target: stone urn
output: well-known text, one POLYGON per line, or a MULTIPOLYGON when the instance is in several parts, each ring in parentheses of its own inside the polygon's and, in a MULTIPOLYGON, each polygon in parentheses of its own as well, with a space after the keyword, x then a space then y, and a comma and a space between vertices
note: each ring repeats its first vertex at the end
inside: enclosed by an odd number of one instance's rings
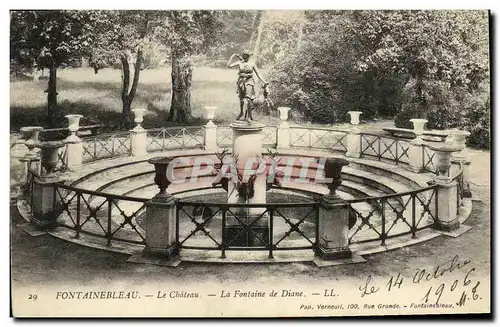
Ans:
POLYGON ((459 146, 460 150, 458 153, 454 154, 454 158, 459 159, 466 159, 467 156, 465 151, 466 147, 466 140, 469 135, 470 137, 470 132, 461 130, 455 130, 457 129, 453 130, 449 130, 449 136, 446 138, 449 138, 450 142, 459 146))
POLYGON ((36 145, 38 142, 39 133, 45 128, 38 126, 29 126, 27 127, 23 127, 20 129, 22 133, 23 131, 25 141, 24 143, 28 149, 29 150, 26 156, 30 158, 34 158, 37 157, 37 152, 34 150, 36 145))
POLYGON ((421 137, 424 131, 425 124, 429 121, 425 119, 421 119, 413 118, 415 119, 410 119, 410 122, 412 122, 414 127, 413 130, 416 136, 415 142, 420 143, 423 141, 421 137))
POLYGON ((205 114, 205 118, 209 120, 210 121, 206 124, 209 125, 214 125, 213 120, 215 117, 215 112, 217 109, 217 107, 213 106, 205 106, 204 108, 205 114))
POLYGON ((136 123, 136 125, 134 128, 134 130, 143 130, 143 128, 141 125, 144 119, 143 118, 146 111, 146 109, 132 109, 131 111, 133 112, 134 116, 134 123, 136 123))
POLYGON ((330 191, 329 196, 336 197, 336 189, 342 184, 342 179, 341 175, 343 166, 348 165, 349 161, 343 158, 338 158, 330 157, 332 158, 327 158, 324 165, 325 177, 327 185, 330 191))
POLYGON ((460 151, 460 147, 457 144, 443 143, 442 144, 429 146, 429 148, 435 152, 436 161, 435 161, 438 173, 438 179, 448 179, 449 170, 452 164, 451 161, 451 157, 454 152, 460 151))
POLYGON ((350 116, 350 123, 356 127, 360 122, 359 118, 362 113, 361 111, 348 111, 348 113, 350 116))
POLYGON ((70 132, 70 136, 68 136, 67 141, 71 142, 79 140, 76 134, 76 133, 79 129, 79 125, 80 119, 84 117, 83 116, 78 114, 70 114, 65 116, 68 120, 68 128, 70 132))
POLYGON ((57 166, 59 159, 59 149, 66 145, 64 141, 46 141, 44 142, 37 142, 35 146, 41 149, 41 164, 45 171, 44 177, 54 177, 55 173, 54 171, 57 166))
POLYGON ((287 122, 289 111, 292 109, 289 107, 278 107, 279 116, 282 123, 286 123, 286 120, 287 122))
POLYGON ((171 177, 167 175, 167 170, 168 166, 172 163, 173 159, 170 157, 155 157, 148 160, 148 163, 153 164, 155 168, 155 174, 154 181, 161 191, 155 196, 165 197, 170 196, 166 191, 166 190, 171 183, 173 178, 173 173, 171 177))

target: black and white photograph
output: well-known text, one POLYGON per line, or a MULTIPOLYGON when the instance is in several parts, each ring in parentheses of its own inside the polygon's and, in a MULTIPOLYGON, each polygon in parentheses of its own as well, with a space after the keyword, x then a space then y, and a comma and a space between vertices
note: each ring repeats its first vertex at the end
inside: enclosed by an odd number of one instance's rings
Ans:
POLYGON ((9 8, 10 205, 8 213, 10 244, 10 294, 11 318, 113 317, 214 318, 284 317, 444 316, 462 314, 492 315, 491 117, 492 13, 485 9, 164 9, 17 9, 9 8))

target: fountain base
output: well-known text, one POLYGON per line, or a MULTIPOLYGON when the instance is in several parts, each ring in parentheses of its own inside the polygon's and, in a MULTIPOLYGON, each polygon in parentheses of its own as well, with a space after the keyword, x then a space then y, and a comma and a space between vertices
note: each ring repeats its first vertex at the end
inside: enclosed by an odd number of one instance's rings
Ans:
POLYGON ((262 247, 266 246, 269 242, 269 226, 249 225, 234 225, 232 226, 226 226, 225 231, 226 246, 230 247, 262 247))

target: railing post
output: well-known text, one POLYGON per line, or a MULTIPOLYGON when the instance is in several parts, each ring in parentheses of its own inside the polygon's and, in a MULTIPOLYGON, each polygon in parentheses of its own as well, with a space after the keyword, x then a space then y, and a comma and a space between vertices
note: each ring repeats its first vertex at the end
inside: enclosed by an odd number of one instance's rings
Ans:
POLYGON ((34 170, 37 174, 41 174, 41 169, 40 158, 38 157, 31 157, 26 155, 18 159, 22 163, 20 175, 20 184, 21 182, 20 189, 21 193, 25 193, 27 189, 29 182, 29 171, 30 169, 34 170))
POLYGON ((84 116, 75 114, 73 114, 64 116, 68 119, 69 124, 68 128, 71 134, 67 137, 65 141, 67 144, 65 161, 67 166, 69 170, 73 170, 81 165, 83 161, 83 153, 84 153, 82 140, 76 135, 79 128, 79 120, 84 116))
POLYGON ((145 248, 142 255, 160 257, 172 261, 179 253, 178 233, 177 231, 178 225, 177 221, 176 198, 166 191, 171 179, 167 178, 167 168, 172 160, 167 157, 152 158, 148 162, 155 165, 155 182, 159 187, 161 191, 145 204, 146 208, 145 229, 146 234, 145 241, 145 248))
POLYGON ((64 141, 51 141, 49 142, 39 142, 35 145, 40 148, 41 164, 43 167, 43 174, 39 180, 35 179, 34 181, 32 207, 33 216, 32 221, 38 229, 49 229, 55 227, 57 223, 56 221, 57 217, 56 212, 59 208, 59 204, 60 200, 57 196, 56 187, 55 183, 57 183, 60 175, 55 170, 59 160, 58 152, 60 148, 64 146, 64 141))
POLYGON ((424 168, 425 153, 424 152, 424 144, 420 143, 416 140, 412 140, 409 144, 408 154, 409 160, 409 170, 413 172, 418 173, 422 172, 424 168))
POLYGON ((43 175, 39 178, 34 178, 33 182, 32 199, 31 204, 32 210, 31 223, 34 224, 37 229, 44 230, 53 229, 57 224, 57 217, 56 213, 60 206, 60 199, 55 189, 58 181, 58 175, 55 174, 43 175))
POLYGON ((277 127, 276 136, 276 144, 277 149, 289 149, 290 147, 290 134, 291 132, 288 123, 287 124, 288 115, 290 108, 288 107, 279 107, 278 109, 280 116, 281 121, 279 126, 277 127))
POLYGON ((325 174, 325 178, 330 179, 327 183, 330 193, 321 197, 319 204, 319 227, 317 243, 317 254, 324 260, 329 260, 346 259, 351 258, 352 254, 349 245, 348 233, 349 229, 349 213, 350 205, 336 194, 336 188, 342 183, 341 174, 342 167, 350 162, 341 158, 328 158, 324 164, 325 174))
POLYGON ((212 122, 215 116, 215 112, 217 109, 217 107, 211 106, 207 106, 204 108, 206 117, 209 121, 207 123, 204 127, 204 149, 208 151, 212 152, 216 151, 218 147, 217 144, 217 125, 212 122))
POLYGON ((137 157, 143 156, 147 155, 147 131, 140 125, 143 121, 143 116, 147 109, 131 109, 134 114, 134 121, 137 125, 130 131, 131 151, 132 156, 137 157))
POLYGON ((423 133, 425 124, 428 121, 424 119, 410 119, 414 126, 414 131, 416 138, 410 142, 408 151, 409 163, 409 169, 414 172, 419 173, 424 170, 425 160, 424 146, 425 146, 421 137, 422 133, 423 133))
POLYGON ((457 186, 457 182, 453 180, 449 175, 449 171, 451 166, 451 156, 453 152, 459 151, 459 149, 456 145, 444 143, 444 144, 433 146, 430 148, 435 151, 437 159, 437 164, 438 174, 434 180, 437 185, 436 196, 440 201, 434 201, 434 207, 438 206, 437 208, 438 216, 436 218, 434 225, 436 229, 448 232, 456 230, 460 227, 460 223, 457 217, 457 199, 458 193, 457 186))
MULTIPOLYGON (((452 163, 455 163, 462 168, 463 173, 462 180, 463 196, 469 198, 472 196, 470 189, 470 166, 471 162, 466 148, 466 138, 471 134, 467 131, 455 130, 451 130, 447 139, 447 141, 455 144, 460 147, 460 151, 453 153, 452 158, 452 163)), ((458 172, 454 168, 458 166, 454 165, 456 166, 452 166, 452 175, 458 172)))
POLYGON ((349 111, 351 118, 350 122, 352 126, 350 127, 349 132, 347 136, 347 148, 346 157, 360 158, 361 154, 361 136, 360 131, 358 127, 359 121, 359 116, 363 113, 359 111, 349 111))

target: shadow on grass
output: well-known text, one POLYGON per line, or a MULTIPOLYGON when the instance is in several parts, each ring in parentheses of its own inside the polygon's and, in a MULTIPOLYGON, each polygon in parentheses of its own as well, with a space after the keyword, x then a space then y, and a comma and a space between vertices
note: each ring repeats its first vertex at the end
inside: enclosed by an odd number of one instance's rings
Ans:
MULTIPOLYGON (((84 116, 79 123, 83 126, 88 125, 98 124, 102 125, 99 132, 123 131, 130 130, 135 126, 132 113, 124 118, 120 112, 112 111, 107 108, 95 106, 95 104, 81 101, 75 102, 64 100, 58 106, 54 121, 54 127, 67 127, 67 121, 64 115, 71 114, 80 114, 84 116)), ((11 107, 10 118, 10 128, 11 132, 18 132, 22 126, 41 126, 49 129, 46 119, 46 114, 47 110, 45 106, 29 107, 11 107)), ((149 103, 147 107, 151 114, 144 116, 143 128, 155 128, 176 126, 179 125, 168 121, 168 112, 157 107, 153 103, 149 103)), ((207 122, 204 119, 196 117, 187 125, 201 126, 207 122)))
MULTIPOLYGON (((59 102, 54 121, 54 127, 67 127, 67 121, 64 116, 68 114, 80 114, 84 116, 81 121, 82 126, 86 125, 97 124, 103 125, 101 132, 128 130, 134 127, 132 113, 124 118, 117 108, 121 108, 121 83, 99 82, 100 81, 78 82, 62 80, 58 87, 60 91, 78 92, 84 90, 89 90, 95 94, 95 98, 89 98, 89 100, 70 100, 66 99, 59 102), (107 99, 112 102, 100 100, 98 93, 108 93, 107 99), (111 102, 114 106, 110 107, 111 102)), ((139 84, 137 92, 132 107, 145 106, 149 112, 144 118, 143 127, 148 128, 170 127, 178 125, 167 121, 170 101, 165 99, 166 95, 170 96, 171 88, 170 83, 139 84)), ((233 83, 216 81, 193 81, 192 95, 203 103, 193 103, 193 114, 198 115, 205 101, 215 101, 210 105, 215 105, 222 109, 216 122, 224 122, 233 116, 233 112, 228 117, 224 117, 225 107, 231 108, 234 99, 227 99, 227 92, 235 93, 234 97, 236 98, 235 86, 233 83)), ((40 126, 48 128, 46 117, 46 104, 33 105, 10 105, 10 131, 17 131, 24 126, 40 126)), ((207 121, 200 117, 196 117, 187 125, 203 125, 207 121)))

